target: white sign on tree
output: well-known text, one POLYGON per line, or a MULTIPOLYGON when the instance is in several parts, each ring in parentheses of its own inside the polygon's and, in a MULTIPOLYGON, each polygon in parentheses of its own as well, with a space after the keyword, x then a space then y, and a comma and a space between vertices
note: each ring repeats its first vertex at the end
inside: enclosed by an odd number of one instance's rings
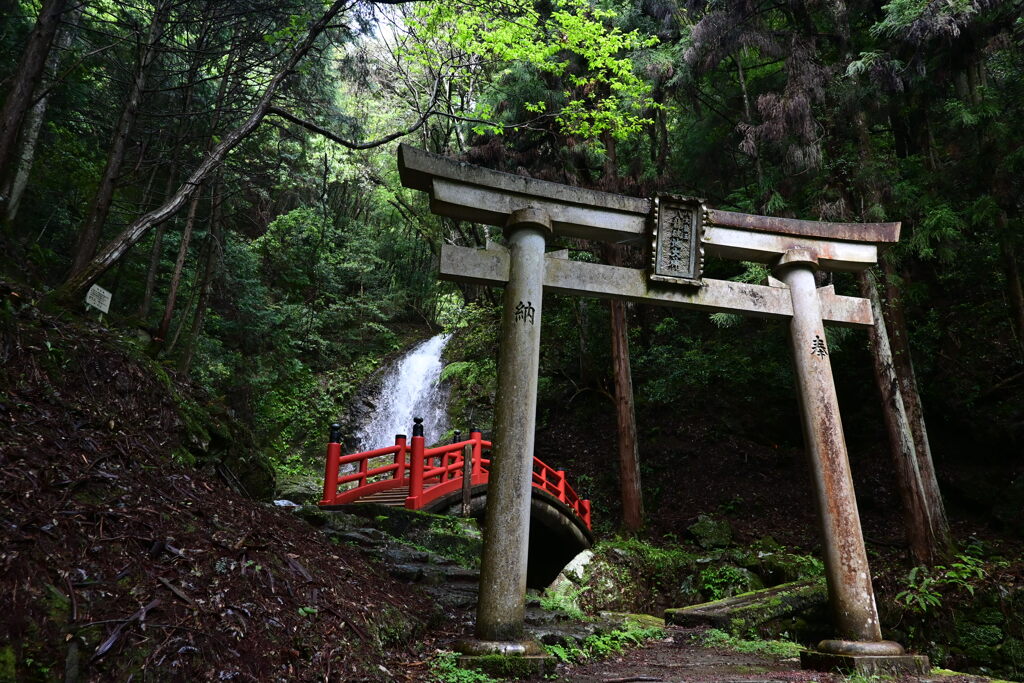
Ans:
POLYGON ((86 304, 98 309, 103 313, 108 313, 112 296, 111 292, 99 286, 94 284, 89 290, 86 296, 86 304))

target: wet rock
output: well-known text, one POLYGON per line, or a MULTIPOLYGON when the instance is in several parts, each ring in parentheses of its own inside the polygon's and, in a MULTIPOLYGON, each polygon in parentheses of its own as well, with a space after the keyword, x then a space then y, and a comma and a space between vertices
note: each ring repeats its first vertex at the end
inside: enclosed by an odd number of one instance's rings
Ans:
POLYGON ((374 540, 363 534, 353 531, 348 531, 341 533, 335 534, 334 538, 340 542, 352 543, 365 546, 371 546, 376 543, 374 540))
POLYGON ((454 609, 467 609, 475 606, 478 598, 477 584, 448 584, 439 586, 434 586, 424 589, 440 607, 454 609))
POLYGON ((383 532, 375 528, 367 527, 362 527, 355 529, 355 531, 364 535, 375 541, 384 542, 391 540, 389 536, 383 532))
POLYGON ((423 569, 422 565, 412 564, 400 564, 398 565, 391 565, 387 567, 387 571, 393 578, 412 583, 420 581, 423 577, 423 569))
POLYGON ((585 569, 594 557, 594 552, 588 549, 581 552, 569 562, 550 585, 547 590, 559 591, 563 591, 575 584, 578 584, 583 578, 585 569))
POLYGON ((700 515, 696 523, 688 527, 688 531, 702 548, 709 548, 724 547, 730 544, 732 540, 732 530, 730 525, 727 521, 710 517, 706 515, 700 515))
POLYGON ((289 500, 301 504, 315 504, 323 495, 323 484, 321 476, 299 475, 281 475, 278 479, 276 485, 276 497, 289 500))
POLYGON ((398 564, 427 563, 429 559, 429 555, 427 552, 399 546, 384 549, 381 555, 381 559, 389 564, 398 564))
POLYGON ((475 570, 458 567, 446 567, 443 572, 445 581, 449 583, 463 583, 472 582, 474 583, 479 581, 479 571, 475 570))

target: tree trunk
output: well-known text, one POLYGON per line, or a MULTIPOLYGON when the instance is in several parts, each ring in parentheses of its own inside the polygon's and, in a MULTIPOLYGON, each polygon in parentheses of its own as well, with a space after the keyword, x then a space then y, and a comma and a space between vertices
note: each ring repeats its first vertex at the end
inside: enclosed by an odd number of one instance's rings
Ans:
POLYGON ((914 564, 935 564, 934 544, 930 531, 930 515, 916 456, 913 433, 905 408, 899 381, 896 375, 891 347, 874 274, 868 270, 857 274, 860 295, 871 302, 874 325, 868 332, 873 361, 875 381, 881 396, 883 417, 888 435, 904 517, 904 528, 914 564))
MULTIPOLYGON (((186 126, 183 122, 187 117, 192 100, 194 80, 200 65, 202 51, 197 51, 195 58, 190 66, 182 99, 181 118, 177 127, 173 148, 170 158, 167 180, 163 197, 171 196, 177 176, 178 163, 181 153, 186 126)), ((145 320, 149 315, 161 259, 163 239, 167 223, 161 222, 157 227, 151 252, 144 293, 138 312, 139 319, 145 320)), ((229 54, 227 70, 229 72, 232 58, 229 54)))
MULTIPOLYGON (((620 484, 624 529, 636 533, 643 525, 643 506, 639 465, 638 445, 630 364, 626 302, 619 299, 609 300, 611 335, 611 343, 618 443, 620 484)), ((621 261, 621 246, 604 245, 606 259, 610 265, 619 265, 621 261)))
MULTIPOLYGON (((7 197, 3 220, 5 227, 9 230, 13 227, 23 194, 26 188, 34 161, 36 148, 49 100, 48 90, 32 106, 25 116, 19 140, 20 148, 13 175, 0 171, 5 187, 0 194, 7 197)), ((56 37, 56 49, 50 51, 44 70, 44 76, 48 73, 52 79, 58 67, 62 51, 70 46, 81 11, 81 7, 77 7, 69 13, 69 26, 56 37)), ((45 84, 41 78, 41 85, 45 84)))
POLYGON ((233 149, 259 125, 268 113, 278 89, 283 81, 310 49, 316 39, 341 10, 348 6, 347 0, 336 0, 330 7, 310 28, 305 37, 295 49, 281 69, 271 79, 253 111, 241 125, 225 134, 220 141, 206 156, 189 177, 165 203, 135 220, 80 271, 70 276, 63 285, 52 293, 52 299, 69 304, 116 262, 153 227, 166 220, 180 209, 207 175, 218 167, 229 152, 233 149))
POLYGON ((164 313, 159 326, 153 339, 153 344, 158 348, 162 346, 167 337, 168 332, 173 315, 182 274, 194 225, 200 197, 198 190, 191 201, 182 235, 178 254, 165 303, 164 313))
MULTIPOLYGON (((144 321, 148 318, 152 302, 152 298, 155 288, 157 275, 159 270, 159 265, 162 253, 162 244, 166 223, 161 222, 158 226, 154 237, 154 241, 151 252, 149 266, 147 272, 146 283, 143 298, 138 311, 139 318, 144 321)), ((170 172, 173 174, 175 169, 173 167, 170 172)))
POLYGON ((936 559, 950 557, 954 546, 936 476, 918 388, 911 358, 907 329, 899 293, 895 285, 896 276, 891 264, 883 256, 881 260, 883 268, 886 296, 881 305, 892 348, 893 365, 913 437, 915 456, 920 477, 922 491, 929 517, 928 526, 931 543, 931 556, 936 559))
POLYGON ((593 374, 590 365, 590 359, 589 338, 588 334, 589 326, 589 303, 587 299, 583 297, 577 297, 575 304, 580 358, 579 365, 579 369, 580 385, 585 386, 590 382, 593 374))
MULTIPOLYGON (((741 56, 733 55, 732 57, 737 69, 738 81, 741 87, 741 91, 744 105, 744 113, 745 123, 750 127, 754 126, 749 97, 744 70, 741 61, 741 56)), ((765 190, 764 178, 759 147, 756 137, 752 137, 751 141, 752 149, 751 155, 755 163, 755 167, 759 194, 763 194, 765 190)))
POLYGON ((131 130, 137 117, 148 69, 157 53, 156 48, 163 30, 165 4, 161 3, 156 6, 123 109, 116 124, 104 171, 95 195, 90 212, 80 232, 71 269, 71 276, 77 275, 93 258, 112 203, 117 179, 120 174, 128 144, 131 130))
POLYGON ((1004 211, 1000 211, 998 222, 998 236, 1005 275, 1007 282, 1007 293, 1011 310, 1011 320, 1018 347, 1024 351, 1024 290, 1014 247, 1009 231, 1007 215, 1004 211))
MULTIPOLYGON (((33 95, 44 73, 53 41, 60 23, 60 18, 68 3, 67 0, 44 0, 35 25, 29 36, 18 65, 9 91, 6 96, 3 107, 0 111, 0 174, 10 167, 16 145, 17 138, 25 116, 32 104, 33 95)), ((6 203, 6 198, 0 197, 0 202, 6 203)))
POLYGON ((218 176, 213 182, 213 189, 211 193, 211 210, 207 240, 208 246, 206 262, 199 288, 199 297, 193 318, 191 330, 184 350, 179 359, 179 370, 186 375, 189 373, 194 354, 203 325, 211 291, 215 272, 221 251, 221 233, 220 226, 222 201, 221 194, 220 178, 218 176))
MULTIPOLYGON (((905 532, 913 559, 919 564, 932 565, 950 555, 953 546, 949 527, 935 474, 917 386, 913 374, 906 325, 888 261, 883 257, 881 261, 885 276, 886 298, 881 298, 873 272, 858 273, 861 295, 871 301, 874 323, 870 333, 875 379, 881 395, 883 415, 889 437, 890 452, 896 469, 898 486, 904 511, 905 532)), ((858 109, 851 120, 855 128, 863 162, 869 165, 874 159, 866 110, 858 109)), ((872 182, 861 183, 862 202, 872 206, 880 202, 879 187, 872 182)))

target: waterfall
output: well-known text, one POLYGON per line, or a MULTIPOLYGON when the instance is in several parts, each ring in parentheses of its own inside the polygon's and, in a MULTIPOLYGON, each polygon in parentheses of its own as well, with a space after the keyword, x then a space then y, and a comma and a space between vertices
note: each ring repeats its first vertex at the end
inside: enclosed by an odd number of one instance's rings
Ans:
POLYGON ((371 400, 375 406, 367 421, 355 434, 358 450, 369 450, 393 445, 395 434, 405 434, 411 439, 414 416, 424 418, 424 435, 427 446, 437 443, 448 429, 447 406, 447 392, 440 382, 442 367, 441 354, 450 337, 448 334, 439 334, 415 346, 388 369, 380 384, 380 390, 371 400))

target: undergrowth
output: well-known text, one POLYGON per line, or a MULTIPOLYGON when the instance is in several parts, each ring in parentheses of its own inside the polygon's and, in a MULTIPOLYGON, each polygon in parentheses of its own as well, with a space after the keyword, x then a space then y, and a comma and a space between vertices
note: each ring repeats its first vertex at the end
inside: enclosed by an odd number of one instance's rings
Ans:
POLYGON ((643 627, 636 625, 629 625, 621 629, 616 629, 604 634, 597 634, 589 636, 579 644, 555 645, 544 646, 549 654, 564 663, 575 663, 593 659, 602 658, 617 654, 629 647, 642 645, 645 641, 657 638, 663 638, 665 634, 663 629, 656 627, 643 627))
POLYGON ((573 585, 556 589, 547 589, 540 597, 540 605, 544 610, 556 612, 574 620, 583 620, 586 614, 579 605, 578 600, 581 595, 590 589, 590 586, 577 587, 573 585))
POLYGON ((739 652, 749 654, 769 655, 789 658, 799 656, 800 651, 805 648, 796 642, 777 640, 748 640, 733 636, 719 629, 711 629, 693 636, 702 646, 725 648, 739 652))
POLYGON ((498 683, 498 680, 484 673, 460 667, 458 663, 458 654, 451 651, 439 651, 437 655, 430 663, 430 680, 439 683, 498 683))

